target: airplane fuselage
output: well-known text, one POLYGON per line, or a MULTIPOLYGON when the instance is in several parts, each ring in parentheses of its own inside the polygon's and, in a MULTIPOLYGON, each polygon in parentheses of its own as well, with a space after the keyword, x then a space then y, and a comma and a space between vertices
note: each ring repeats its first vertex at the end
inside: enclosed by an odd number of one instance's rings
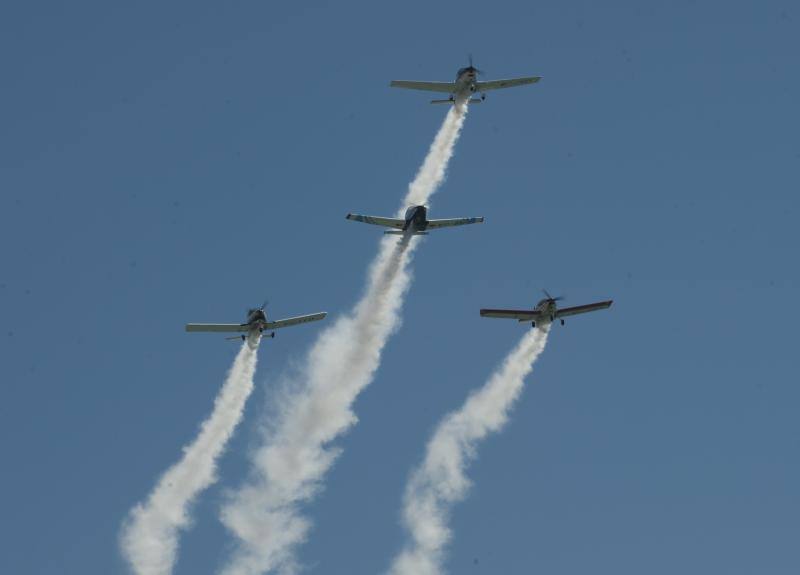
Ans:
POLYGON ((404 217, 405 221, 403 231, 418 232, 426 231, 428 225, 427 212, 427 207, 422 205, 417 206, 412 206, 407 209, 404 217))
POLYGON ((246 323, 249 325, 254 327, 259 326, 263 326, 267 321, 266 315, 264 309, 252 309, 248 310, 248 314, 246 323))
POLYGON ((251 349, 256 349, 262 337, 274 338, 276 329, 293 325, 324 319, 326 312, 321 312, 286 318, 275 321, 268 321, 265 309, 266 303, 259 308, 251 308, 247 310, 245 321, 240 323, 187 323, 186 332, 212 332, 233 333, 238 334, 225 339, 232 340, 241 339, 247 342, 251 349), (265 329, 269 331, 265 335, 265 329))
POLYGON ((533 328, 547 326, 556 320, 565 325, 565 317, 571 316, 608 308, 613 304, 612 300, 601 301, 577 306, 564 307, 558 308, 557 302, 564 297, 552 297, 544 290, 549 297, 539 300, 533 310, 519 309, 480 309, 480 315, 486 317, 514 319, 520 322, 530 322, 533 328))
POLYGON ((257 346, 267 322, 266 312, 262 309, 249 309, 246 324, 248 326, 248 330, 247 334, 242 336, 242 340, 246 339, 249 345, 253 348, 257 346))
POLYGON ((541 313, 537 322, 541 324, 547 322, 551 322, 555 319, 555 315, 557 311, 557 303, 551 299, 543 299, 536 303, 535 310, 541 313))
POLYGON ((455 90, 451 96, 451 99, 468 99, 477 91, 477 71, 474 67, 470 66, 458 70, 455 82, 456 86, 455 90))

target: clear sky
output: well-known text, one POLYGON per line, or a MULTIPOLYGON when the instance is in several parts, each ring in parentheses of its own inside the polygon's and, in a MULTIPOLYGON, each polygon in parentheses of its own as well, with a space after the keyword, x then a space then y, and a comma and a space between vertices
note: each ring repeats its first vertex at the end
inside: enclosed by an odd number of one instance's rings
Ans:
MULTIPOLYGON (((267 297, 275 317, 326 310, 332 319, 356 301, 381 231, 344 220, 347 211, 393 214, 446 111, 425 94, 388 88, 390 79, 451 80, 470 52, 487 79, 538 74, 541 84, 488 94, 486 103, 471 109, 446 182, 432 202, 431 217, 486 216, 486 224, 433 233, 418 250, 402 328, 389 343, 377 378, 355 404, 361 422, 339 444, 345 449, 316 502, 307 510, 316 527, 300 555, 311 573, 382 573, 405 539, 398 516, 404 484, 437 420, 481 384, 521 336, 523 325, 478 317, 478 308, 534 305, 544 287, 573 304, 613 297, 613 309, 557 325, 506 430, 485 443, 470 473, 476 485, 456 511, 448 567, 452 574, 800 573, 800 396, 797 346, 800 216, 800 8, 790 1, 611 2, 343 2, 331 3, 218 2, 16 2, 0 7, 0 390, 0 573, 126 573, 117 545, 120 521, 180 453, 208 412, 238 347, 214 335, 185 334, 185 321, 237 321, 267 297)), ((283 330, 261 348, 256 393, 221 465, 221 481, 200 498, 194 528, 184 535, 176 574, 213 573, 232 543, 216 517, 223 493, 241 482, 274 381, 313 343, 318 324, 283 330)))

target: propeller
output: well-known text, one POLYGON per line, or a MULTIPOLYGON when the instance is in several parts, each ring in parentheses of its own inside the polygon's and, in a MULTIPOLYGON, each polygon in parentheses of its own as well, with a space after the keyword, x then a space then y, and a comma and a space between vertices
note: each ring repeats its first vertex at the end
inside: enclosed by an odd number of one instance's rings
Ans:
POLYGON ((469 67, 474 69, 476 75, 481 75, 485 72, 474 67, 473 62, 473 57, 471 53, 468 56, 469 63, 469 67))
POLYGON ((264 303, 258 308, 247 308, 247 314, 248 316, 254 312, 255 311, 264 311, 270 300, 266 299, 265 299, 264 303))
POLYGON ((552 297, 546 289, 542 290, 550 302, 551 301, 556 302, 564 299, 564 296, 562 296, 552 297))

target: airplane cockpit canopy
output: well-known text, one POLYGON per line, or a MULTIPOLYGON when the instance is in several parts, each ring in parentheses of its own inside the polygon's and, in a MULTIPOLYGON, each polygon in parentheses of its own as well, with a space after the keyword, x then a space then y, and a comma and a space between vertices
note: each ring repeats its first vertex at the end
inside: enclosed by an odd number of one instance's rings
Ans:
POLYGON ((459 69, 457 73, 457 78, 459 78, 464 74, 470 72, 476 72, 475 68, 473 66, 470 66, 459 69))

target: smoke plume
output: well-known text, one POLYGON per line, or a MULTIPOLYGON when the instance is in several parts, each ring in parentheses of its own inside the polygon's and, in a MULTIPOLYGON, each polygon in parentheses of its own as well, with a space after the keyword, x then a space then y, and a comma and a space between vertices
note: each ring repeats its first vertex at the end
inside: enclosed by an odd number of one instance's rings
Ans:
POLYGON ((244 342, 215 401, 212 413, 202 424, 199 433, 192 443, 185 447, 182 458, 165 472, 147 499, 134 507, 123 525, 120 540, 121 549, 132 570, 138 575, 165 575, 172 571, 177 555, 179 531, 187 528, 191 522, 191 506, 198 495, 216 481, 216 463, 242 417, 245 404, 253 388, 253 378, 256 365, 257 350, 244 342))
MULTIPOLYGON (((378 254, 369 269, 365 292, 352 311, 341 317, 320 335, 308 353, 300 371, 289 385, 289 390, 274 416, 275 423, 266 431, 262 444, 252 456, 252 472, 246 483, 231 495, 221 511, 221 520, 236 537, 236 544, 230 560, 222 571, 226 575, 256 575, 276 569, 286 572, 294 572, 296 547, 306 539, 311 523, 301 513, 301 505, 314 497, 321 488, 324 477, 340 452, 330 444, 358 421, 351 408, 357 396, 373 379, 380 362, 382 351, 389 337, 400 325, 400 311, 411 277, 408 266, 419 238, 404 236, 400 239, 383 238, 378 254)), ((400 213, 408 206, 426 203, 444 179, 446 167, 463 124, 466 108, 455 105, 449 112, 403 202, 400 213)))
POLYGON ((529 330, 484 386, 470 395, 460 409, 445 416, 438 426, 427 446, 424 461, 411 475, 405 491, 403 510, 403 521, 411 540, 394 560, 389 572, 392 575, 433 575, 441 573, 444 550, 451 536, 448 520, 453 505, 465 498, 470 482, 466 475, 466 467, 476 456, 476 445, 490 433, 498 432, 507 422, 509 411, 521 393, 525 377, 531 372, 534 363, 545 347, 549 327, 529 330))

